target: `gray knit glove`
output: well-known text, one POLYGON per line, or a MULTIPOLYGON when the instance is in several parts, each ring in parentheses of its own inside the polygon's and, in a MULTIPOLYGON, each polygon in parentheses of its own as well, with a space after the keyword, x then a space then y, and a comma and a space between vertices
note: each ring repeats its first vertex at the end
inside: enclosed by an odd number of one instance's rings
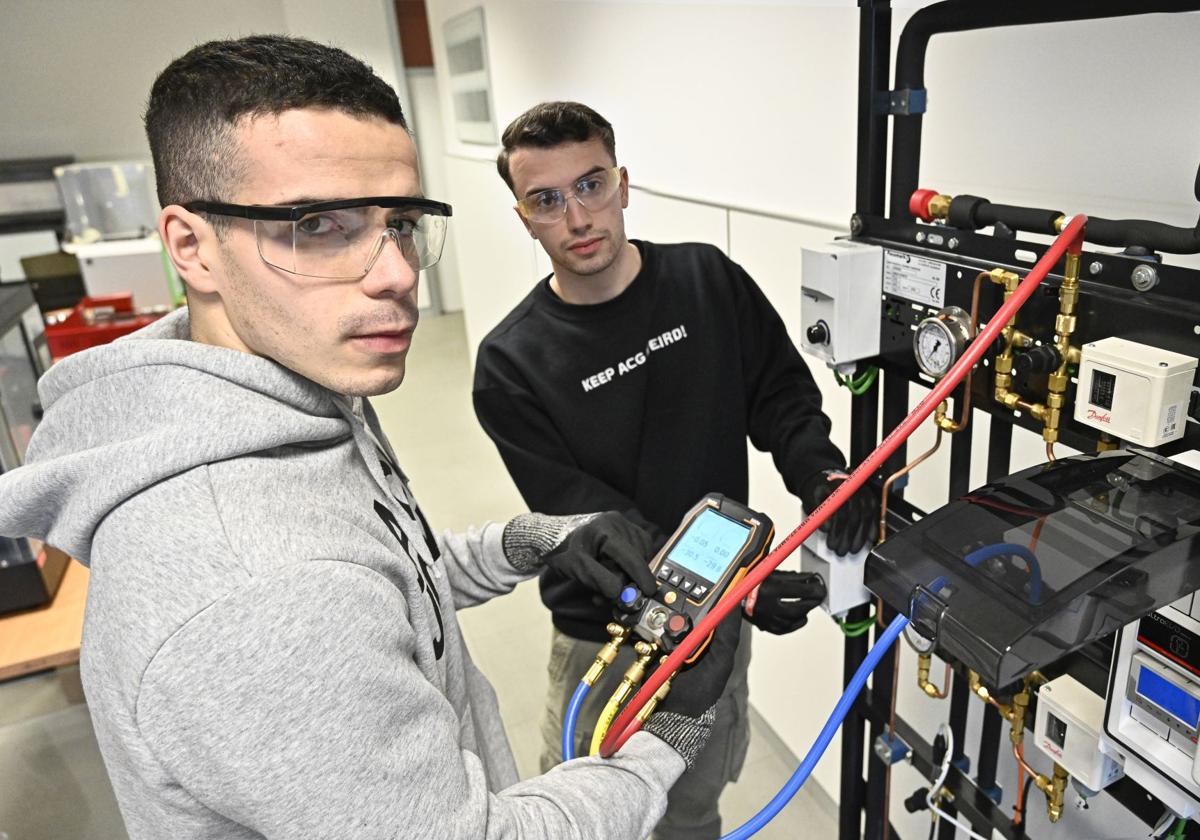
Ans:
POLYGON ((504 552, 510 563, 519 571, 532 572, 545 568, 554 569, 612 600, 618 596, 623 586, 632 581, 646 594, 654 594, 658 584, 649 569, 649 559, 652 553, 652 536, 616 512, 605 513, 557 516, 534 513, 520 515, 506 523, 502 540, 504 552))
POLYGON ((732 672, 740 639, 742 623, 739 610, 734 609, 717 627, 707 649, 695 664, 675 675, 670 692, 642 729, 655 735, 679 752, 690 771, 708 741, 715 721, 717 704, 732 672))

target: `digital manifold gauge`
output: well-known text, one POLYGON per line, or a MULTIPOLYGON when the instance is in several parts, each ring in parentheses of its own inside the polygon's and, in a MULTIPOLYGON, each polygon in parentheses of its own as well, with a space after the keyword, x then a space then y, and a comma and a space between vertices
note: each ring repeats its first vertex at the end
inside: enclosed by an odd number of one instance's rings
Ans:
POLYGON ((970 315, 957 306, 949 306, 919 322, 913 338, 915 359, 920 370, 933 378, 940 378, 947 374, 952 366, 963 353, 970 339, 970 315))
MULTIPOLYGON (((614 613, 617 621, 668 653, 691 631, 767 552, 774 534, 773 523, 769 518, 719 494, 708 494, 686 514, 680 526, 649 564, 658 582, 655 594, 647 598, 637 587, 628 586, 621 593, 614 613)), ((694 662, 708 645, 707 639, 687 661, 694 662)))

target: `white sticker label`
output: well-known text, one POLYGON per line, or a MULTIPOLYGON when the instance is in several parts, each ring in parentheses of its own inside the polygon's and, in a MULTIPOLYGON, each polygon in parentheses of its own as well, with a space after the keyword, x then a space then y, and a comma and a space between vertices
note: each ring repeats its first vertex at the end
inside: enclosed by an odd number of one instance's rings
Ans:
POLYGON ((1166 439, 1170 439, 1175 436, 1178 428, 1178 418, 1183 415, 1184 404, 1180 403, 1168 406, 1165 410, 1163 421, 1161 425, 1160 437, 1166 439))
POLYGON ((885 251, 883 288, 886 293, 938 307, 944 306, 947 267, 945 263, 902 252, 885 251))

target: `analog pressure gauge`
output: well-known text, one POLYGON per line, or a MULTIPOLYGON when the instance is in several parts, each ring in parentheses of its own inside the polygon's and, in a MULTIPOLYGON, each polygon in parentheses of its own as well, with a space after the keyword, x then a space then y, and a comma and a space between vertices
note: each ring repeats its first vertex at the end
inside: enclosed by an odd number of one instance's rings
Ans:
POLYGON ((967 312, 958 307, 951 306, 943 309, 936 314, 920 321, 914 336, 914 354, 919 368, 925 373, 935 378, 944 376, 964 351, 970 338, 970 318, 967 312))

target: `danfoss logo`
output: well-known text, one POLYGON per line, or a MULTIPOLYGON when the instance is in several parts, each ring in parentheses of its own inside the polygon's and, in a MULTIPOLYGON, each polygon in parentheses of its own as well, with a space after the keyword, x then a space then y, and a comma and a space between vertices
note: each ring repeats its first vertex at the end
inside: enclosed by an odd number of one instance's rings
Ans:
POLYGON ((1111 422, 1111 416, 1106 413, 1100 412, 1094 409, 1088 409, 1087 420, 1093 420, 1107 424, 1111 422))
POLYGON ((1056 758, 1062 758, 1063 754, 1062 750, 1058 748, 1051 742, 1049 740, 1043 739, 1040 745, 1042 749, 1047 751, 1052 754, 1056 758))

